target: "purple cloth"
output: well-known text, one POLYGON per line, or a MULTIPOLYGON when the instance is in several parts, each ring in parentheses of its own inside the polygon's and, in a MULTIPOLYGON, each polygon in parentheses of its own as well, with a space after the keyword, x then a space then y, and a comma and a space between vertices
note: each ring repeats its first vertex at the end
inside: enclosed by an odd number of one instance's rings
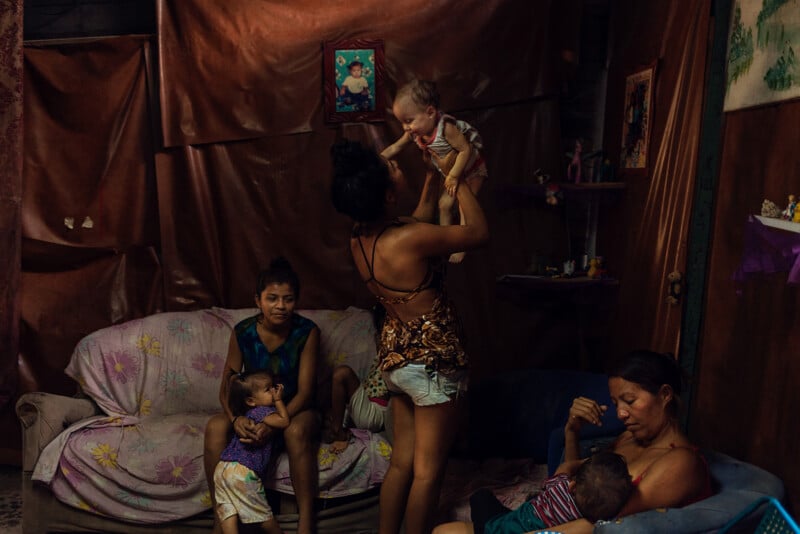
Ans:
POLYGON ((734 281, 744 281, 754 273, 771 273, 789 271, 787 283, 794 284, 800 283, 800 233, 795 233, 766 226, 750 214, 745 227, 742 260, 733 277, 734 281))
MULTIPOLYGON (((233 438, 221 456, 221 460, 226 461, 235 461, 248 467, 260 476, 264 475, 268 466, 271 454, 272 446, 271 442, 258 446, 247 445, 241 442, 239 436, 235 434, 233 438)), ((268 415, 276 411, 274 407, 270 406, 258 406, 251 409, 247 412, 246 416, 256 422, 260 422, 268 415)))

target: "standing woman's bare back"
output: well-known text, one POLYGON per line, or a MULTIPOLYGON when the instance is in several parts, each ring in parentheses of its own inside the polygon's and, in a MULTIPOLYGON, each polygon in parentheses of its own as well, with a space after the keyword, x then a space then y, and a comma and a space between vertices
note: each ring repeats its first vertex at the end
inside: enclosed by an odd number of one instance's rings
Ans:
POLYGON ((398 221, 365 227, 361 225, 357 228, 351 241, 351 251, 358 271, 372 293, 378 298, 389 314, 407 322, 422 315, 431 309, 441 290, 442 264, 440 260, 417 256, 409 251, 404 250, 404 240, 409 241, 408 234, 416 231, 415 225, 426 224, 413 221, 398 221))

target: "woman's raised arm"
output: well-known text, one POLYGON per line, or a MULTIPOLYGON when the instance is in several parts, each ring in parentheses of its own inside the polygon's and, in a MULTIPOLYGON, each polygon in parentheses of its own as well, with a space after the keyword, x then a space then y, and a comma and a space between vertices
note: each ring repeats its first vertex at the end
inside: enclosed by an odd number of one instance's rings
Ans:
POLYGON ((464 215, 463 224, 444 226, 423 223, 408 225, 404 228, 402 240, 406 240, 405 245, 408 249, 412 249, 421 257, 433 257, 476 248, 483 245, 488 241, 489 235, 487 222, 482 209, 469 187, 464 184, 460 184, 457 193, 457 198, 464 215))
POLYGON ((427 167, 425 179, 418 203, 412 215, 414 219, 420 222, 424 222, 433 223, 435 217, 437 205, 437 200, 439 195, 438 178, 437 172, 433 169, 427 167))
POLYGON ((578 397, 574 399, 569 411, 568 417, 564 430, 565 436, 564 457, 565 461, 573 461, 580 460, 579 433, 583 425, 587 423, 593 424, 598 426, 602 425, 601 419, 608 407, 605 405, 601 405, 594 400, 584 397, 578 397))

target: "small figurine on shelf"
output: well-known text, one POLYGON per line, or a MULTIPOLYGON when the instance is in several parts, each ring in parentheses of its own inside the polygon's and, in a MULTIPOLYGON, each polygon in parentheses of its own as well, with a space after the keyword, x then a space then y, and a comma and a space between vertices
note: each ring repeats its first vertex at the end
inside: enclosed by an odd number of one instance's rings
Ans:
POLYGON ((549 174, 545 174, 541 169, 537 169, 534 173, 534 179, 537 184, 542 185, 546 183, 550 180, 550 176, 549 174))
POLYGON ((575 260, 568 260, 563 263, 563 273, 562 273, 564 277, 570 277, 574 274, 575 270, 575 260))
POLYGON ((597 274, 599 270, 599 267, 597 258, 591 258, 589 261, 589 267, 587 273, 587 278, 598 278, 597 274))
MULTIPOLYGON (((761 210, 761 214, 763 217, 774 218, 781 218, 782 214, 781 210, 774 202, 767 199, 763 200, 761 210)), ((797 213, 798 209, 794 211, 797 213)))
POLYGON ((797 201, 795 195, 788 195, 788 204, 786 208, 782 213, 782 218, 785 220, 791 221, 793 220, 797 205, 797 201))
POLYGON ((552 277, 556 277, 560 276, 560 273, 558 267, 550 266, 546 266, 544 270, 546 276, 552 277))
POLYGON ((557 184, 551 183, 546 186, 545 192, 546 194, 546 203, 549 205, 556 206, 563 197, 563 193, 557 184))
POLYGON ((800 209, 795 209, 794 214, 791 222, 800 223, 800 209))
POLYGON ((599 256, 589 259, 589 268, 587 272, 587 278, 598 279, 602 278, 605 274, 606 270, 603 266, 603 258, 599 256))
POLYGON ((600 172, 598 176, 597 182, 611 182, 615 181, 615 170, 614 166, 609 158, 605 158, 602 163, 600 168, 600 172))
MULTIPOLYGON (((576 183, 581 183, 581 177, 582 143, 580 139, 576 139, 574 151, 571 155, 571 161, 568 166, 567 171, 567 180, 576 183)), ((566 156, 570 156, 569 152, 566 156)))

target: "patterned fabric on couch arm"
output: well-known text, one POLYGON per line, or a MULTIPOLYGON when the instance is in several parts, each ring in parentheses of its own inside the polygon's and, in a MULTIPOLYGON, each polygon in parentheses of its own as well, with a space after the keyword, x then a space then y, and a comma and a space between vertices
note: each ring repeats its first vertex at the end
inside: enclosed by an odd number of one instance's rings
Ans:
MULTIPOLYGON (((56 438, 35 447, 41 450, 26 451, 27 457, 41 452, 31 479, 48 484, 51 491, 62 503, 103 516, 141 524, 162 523, 187 518, 209 509, 210 501, 202 464, 204 425, 210 414, 218 411, 218 387, 232 327, 236 322, 255 313, 255 309, 229 310, 214 308, 200 311, 160 313, 99 330, 85 337, 78 345, 65 372, 79 383, 82 390, 96 405, 86 399, 70 399, 66 413, 47 414, 48 397, 65 398, 36 392, 22 397, 17 409, 30 442, 46 436, 31 436, 29 432, 52 433, 56 438), (38 416, 46 428, 25 427, 38 416), (72 422, 62 433, 57 425, 72 422)), ((347 451, 335 456, 320 448, 320 498, 342 497, 365 493, 380 484, 387 469, 392 446, 380 435, 359 430, 347 451)), ((343 310, 300 310, 321 328, 320 377, 326 376, 334 365, 347 363, 363 378, 375 357, 375 331, 369 311, 350 308, 343 310)), ((271 488, 283 493, 292 493, 286 453, 279 458, 271 488)))

